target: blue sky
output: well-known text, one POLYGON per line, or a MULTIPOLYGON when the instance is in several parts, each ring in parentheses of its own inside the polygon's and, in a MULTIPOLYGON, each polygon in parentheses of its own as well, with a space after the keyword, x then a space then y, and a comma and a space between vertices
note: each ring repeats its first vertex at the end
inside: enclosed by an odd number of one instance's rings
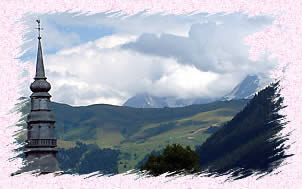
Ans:
MULTIPOLYGON (((49 15, 50 16, 45 16, 46 19, 44 19, 47 23, 49 25, 63 35, 61 36, 67 35, 70 33, 75 33, 80 38, 77 40, 73 40, 72 42, 72 46, 80 45, 81 44, 86 43, 89 41, 93 41, 99 38, 110 35, 114 34, 114 28, 110 27, 106 27, 101 25, 92 25, 88 26, 82 25, 77 25, 65 23, 56 23, 56 19, 51 19, 53 18, 49 15)), ((30 59, 31 59, 36 56, 36 49, 32 48, 29 49, 29 50, 20 57, 19 56, 20 60, 24 61, 30 59)), ((62 46, 51 46, 51 48, 45 48, 44 47, 43 52, 45 55, 50 54, 54 54, 59 50, 60 50, 66 47, 62 46)), ((37 35, 37 32, 38 31, 34 30, 27 34, 28 38, 31 38, 31 45, 32 47, 32 43, 36 38, 32 39, 33 35, 37 35)), ((41 30, 42 35, 43 37, 45 28, 47 31, 47 28, 43 27, 42 26, 43 30, 41 30)), ((33 19, 31 25, 36 24, 33 19)), ((57 20, 61 16, 56 16, 57 20)), ((41 17, 40 15, 36 18, 41 17)))
MULTIPOLYGON (((241 43, 244 37, 260 30, 272 23, 273 19, 266 16, 249 18, 245 15, 239 13, 228 15, 218 14, 210 16, 204 13, 191 16, 181 15, 155 15, 147 16, 140 14, 126 18, 118 17, 103 13, 90 16, 62 13, 58 14, 39 15, 31 14, 25 16, 23 20, 27 28, 24 38, 25 42, 21 49, 28 50, 20 59, 24 64, 36 65, 37 42, 36 19, 41 19, 41 27, 42 45, 46 75, 52 86, 51 93, 53 101, 75 105, 85 105, 99 103, 121 105, 130 97, 140 93, 148 93, 155 96, 173 96, 179 98, 191 98, 211 96, 218 97, 228 92, 248 74, 256 74, 262 77, 264 83, 269 81, 268 72, 273 69, 275 64, 273 60, 269 60, 266 56, 257 62, 248 61, 248 47, 241 43)), ((31 92, 28 87, 33 80, 29 80, 24 83, 21 96, 29 96, 31 92)), ((30 73, 24 72, 24 76, 30 73)))

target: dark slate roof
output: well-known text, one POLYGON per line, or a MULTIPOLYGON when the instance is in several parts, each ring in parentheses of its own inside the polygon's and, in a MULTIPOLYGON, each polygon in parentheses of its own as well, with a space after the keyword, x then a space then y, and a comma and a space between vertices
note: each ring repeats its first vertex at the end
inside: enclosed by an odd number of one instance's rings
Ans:
POLYGON ((34 79, 46 79, 45 74, 43 60, 42 51, 41 42, 40 38, 41 40, 41 37, 37 38, 39 39, 38 47, 37 60, 36 71, 36 75, 34 79))
POLYGON ((41 42, 41 38, 39 35, 38 40, 39 38, 38 48, 37 59, 36 68, 36 72, 35 81, 31 84, 30 88, 32 92, 36 93, 41 92, 48 92, 51 88, 51 87, 50 83, 46 81, 45 73, 44 68, 42 51, 41 42))

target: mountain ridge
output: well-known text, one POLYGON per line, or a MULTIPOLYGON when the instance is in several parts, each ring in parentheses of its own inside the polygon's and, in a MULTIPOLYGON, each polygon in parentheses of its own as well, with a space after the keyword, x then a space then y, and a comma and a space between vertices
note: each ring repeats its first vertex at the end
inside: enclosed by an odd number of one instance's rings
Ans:
MULTIPOLYGON (((218 126, 229 120, 247 104, 249 100, 235 100, 231 101, 220 101, 207 104, 173 108, 137 108, 99 104, 92 105, 81 107, 75 107, 65 104, 50 102, 50 109, 54 112, 56 121, 56 133, 59 148, 78 150, 74 148, 77 141, 86 144, 92 144, 97 145, 99 149, 104 149, 108 148, 121 151, 118 162, 119 173, 123 172, 135 167, 139 161, 143 159, 147 153, 153 150, 159 150, 169 143, 179 143, 185 145, 189 145, 192 147, 203 142, 211 133, 205 132, 209 127, 214 125, 218 126), (130 156, 128 159, 123 158, 130 156), (135 158, 130 158, 135 155, 135 158)), ((30 110, 30 98, 22 102, 18 107, 23 116, 18 126, 26 128, 26 117, 30 110)), ((17 140, 23 143, 26 138, 26 129, 17 140)), ((86 155, 83 155, 84 160, 86 155)))

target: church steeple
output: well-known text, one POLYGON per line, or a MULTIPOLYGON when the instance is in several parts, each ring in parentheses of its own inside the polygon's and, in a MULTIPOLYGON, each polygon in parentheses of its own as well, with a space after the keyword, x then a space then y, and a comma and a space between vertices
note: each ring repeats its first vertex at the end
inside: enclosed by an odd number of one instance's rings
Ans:
POLYGON ((31 91, 33 92, 31 96, 31 110, 27 118, 27 132, 26 149, 25 154, 29 164, 22 171, 27 171, 40 170, 41 173, 49 173, 59 171, 58 163, 56 159, 57 148, 57 142, 55 134, 55 119, 54 114, 51 110, 49 105, 51 95, 47 92, 51 89, 51 85, 46 80, 43 61, 41 42, 40 29, 40 20, 37 20, 38 24, 39 35, 38 40, 38 49, 36 67, 36 74, 34 78, 34 82, 30 86, 31 91))
POLYGON ((44 95, 49 96, 48 92, 51 88, 51 86, 46 80, 44 68, 43 57, 42 52, 41 41, 40 30, 44 28, 41 28, 40 25, 40 20, 37 20, 38 26, 39 35, 38 38, 38 49, 36 66, 36 70, 35 81, 31 84, 30 88, 32 92, 44 92, 44 95))

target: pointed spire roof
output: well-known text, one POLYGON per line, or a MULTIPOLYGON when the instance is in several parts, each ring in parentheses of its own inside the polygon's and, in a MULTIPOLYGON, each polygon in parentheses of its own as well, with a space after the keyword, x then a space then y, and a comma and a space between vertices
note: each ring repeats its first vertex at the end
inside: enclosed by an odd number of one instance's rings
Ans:
POLYGON ((45 74, 43 60, 42 50, 41 43, 41 37, 38 37, 39 41, 38 46, 37 61, 36 66, 36 74, 34 79, 46 79, 45 74))
POLYGON ((38 38, 39 41, 38 46, 37 60, 36 67, 36 75, 34 79, 46 79, 45 74, 43 60, 42 49, 41 45, 41 41, 40 30, 43 28, 40 28, 40 20, 36 20, 38 24, 39 35, 38 38))

